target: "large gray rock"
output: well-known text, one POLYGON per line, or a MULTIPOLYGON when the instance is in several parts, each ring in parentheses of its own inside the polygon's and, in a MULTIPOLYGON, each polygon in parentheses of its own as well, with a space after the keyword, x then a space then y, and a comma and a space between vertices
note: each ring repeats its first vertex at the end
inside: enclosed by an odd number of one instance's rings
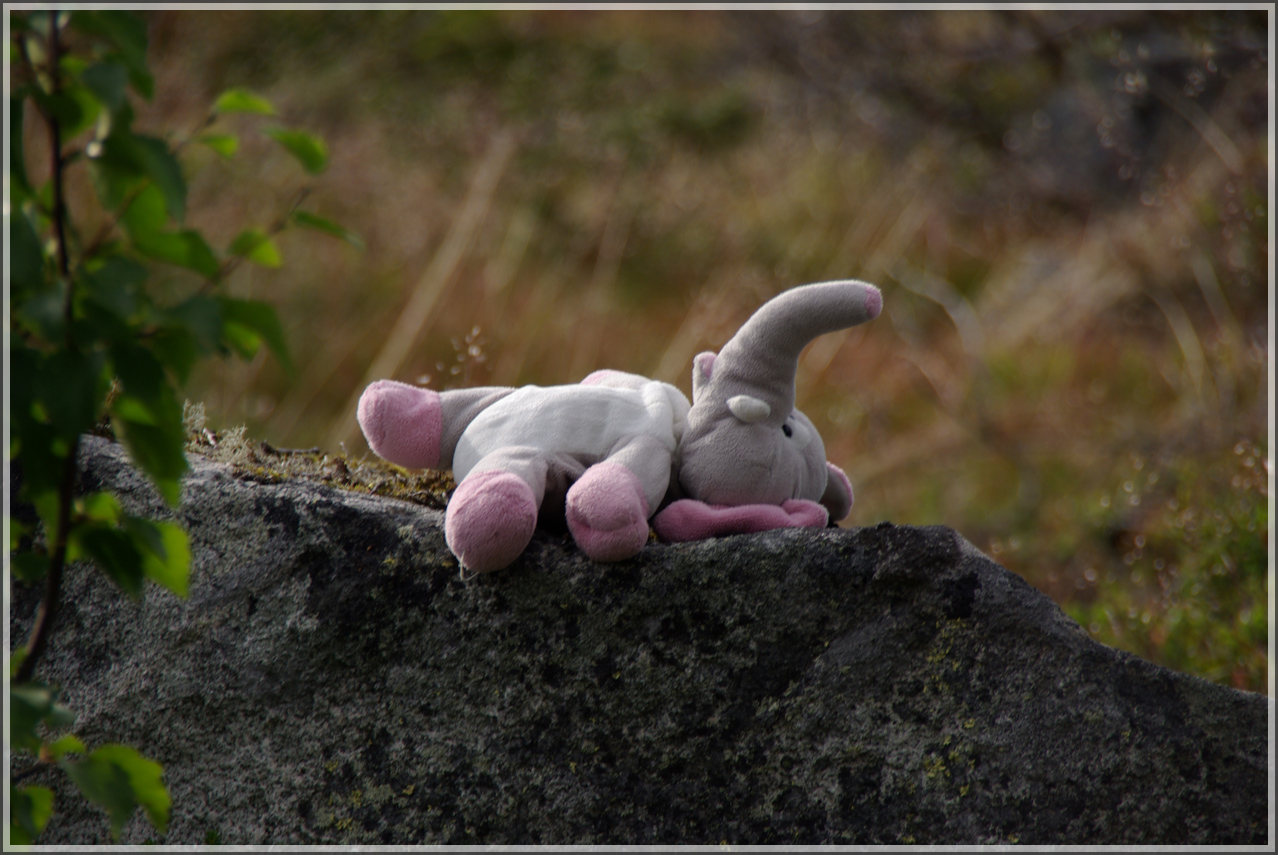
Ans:
MULTIPOLYGON (((505 572, 464 582, 444 542, 439 511, 298 481, 259 483, 196 457, 179 515, 191 534, 194 559, 189 600, 153 588, 139 605, 118 594, 94 572, 71 572, 62 617, 42 675, 63 686, 87 744, 124 740, 164 765, 174 814, 165 843, 202 843, 211 830, 225 843, 997 843, 1265 843, 1269 829, 1267 699, 1178 674, 1094 642, 1051 601, 944 527, 782 531, 673 546, 651 544, 636 560, 605 566, 586 561, 566 536, 539 533, 523 558, 505 572)), ((116 444, 94 438, 85 445, 86 488, 114 490, 134 512, 167 513, 116 444)), ((65 790, 41 843, 105 842, 106 816, 65 790)), ((38 592, 17 592, 13 637, 23 639, 38 592)), ((156 836, 139 814, 125 829, 125 842, 156 836)))

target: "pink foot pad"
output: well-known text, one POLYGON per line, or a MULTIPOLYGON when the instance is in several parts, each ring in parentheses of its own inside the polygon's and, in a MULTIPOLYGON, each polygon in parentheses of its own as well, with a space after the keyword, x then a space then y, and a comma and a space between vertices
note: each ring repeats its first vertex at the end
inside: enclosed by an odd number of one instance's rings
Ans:
POLYGON ((821 504, 807 500, 797 499, 786 500, 781 506, 761 504, 737 506, 711 505, 693 499, 682 499, 672 503, 654 517, 653 525, 660 537, 667 542, 682 542, 732 534, 753 533, 780 528, 803 527, 825 527, 828 522, 828 512, 821 504))
POLYGON ((647 519, 649 510, 642 483, 633 472, 621 464, 605 462, 591 467, 569 489, 566 501, 567 521, 575 542, 586 555, 596 561, 609 562, 624 560, 637 554, 646 543, 649 531, 647 519))
POLYGON ((390 380, 380 380, 369 385, 361 396, 358 406, 358 421, 371 449, 385 460, 410 468, 434 468, 439 466, 439 443, 442 430, 442 409, 439 394, 433 391, 390 380))
POLYGON ((531 539, 537 521, 538 507, 532 488, 516 475, 504 471, 491 470, 470 473, 456 489, 447 507, 445 526, 446 543, 465 568, 478 574, 506 568, 524 551, 531 539))

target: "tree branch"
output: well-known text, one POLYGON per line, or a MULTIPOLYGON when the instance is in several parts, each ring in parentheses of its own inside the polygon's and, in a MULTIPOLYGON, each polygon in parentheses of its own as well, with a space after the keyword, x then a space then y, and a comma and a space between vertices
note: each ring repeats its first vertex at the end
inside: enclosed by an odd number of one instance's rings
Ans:
POLYGON ((50 557, 50 564, 43 597, 26 648, 26 654, 12 681, 16 684, 28 682, 32 679, 36 665, 47 648, 59 605, 61 584, 66 557, 69 536, 71 509, 76 480, 79 439, 78 436, 71 448, 64 465, 59 492, 57 535, 50 557))
MULTIPOLYGON (((78 435, 71 445, 64 463, 58 498, 57 531, 43 596, 26 649, 26 654, 13 680, 19 684, 31 681, 35 668, 47 647, 57 614, 71 524, 71 511, 75 488, 79 439, 78 435)), ((70 273, 70 263, 66 243, 66 211, 63 180, 64 163, 61 150, 61 127, 54 116, 44 116, 50 132, 52 153, 53 221, 57 244, 57 262, 60 277, 65 281, 67 290, 64 308, 66 346, 75 349, 72 327, 74 312, 74 287, 70 273)), ((52 96, 57 97, 61 88, 59 69, 61 48, 58 36, 58 11, 53 9, 50 13, 49 56, 52 96)))

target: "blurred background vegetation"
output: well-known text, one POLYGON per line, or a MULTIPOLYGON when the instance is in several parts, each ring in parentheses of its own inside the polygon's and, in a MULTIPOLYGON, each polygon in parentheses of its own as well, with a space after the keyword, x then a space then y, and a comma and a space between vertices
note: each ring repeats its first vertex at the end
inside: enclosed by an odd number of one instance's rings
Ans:
MULTIPOLYGON (((368 454, 354 421, 355 400, 367 381, 386 376, 442 388, 480 384, 569 383, 602 366, 648 374, 689 390, 692 356, 720 346, 763 300, 788 287, 831 278, 864 278, 884 289, 885 314, 870 325, 819 339, 800 362, 799 400, 858 491, 849 525, 945 523, 1049 595, 1101 641, 1225 684, 1268 693, 1269 394, 1268 19, 1264 11, 159 11, 147 12, 157 93, 136 122, 140 130, 198 128, 210 100, 232 86, 266 95, 289 122, 326 138, 332 159, 307 206, 359 233, 365 248, 283 234, 281 270, 241 269, 229 291, 277 306, 299 371, 291 379, 265 355, 248 365, 213 363, 187 389, 218 428, 240 425, 271 444, 368 454)), ((222 244, 246 221, 267 225, 294 202, 296 171, 281 150, 247 135, 235 160, 192 160, 189 221, 222 244)), ((163 287, 190 288, 177 271, 163 287)))

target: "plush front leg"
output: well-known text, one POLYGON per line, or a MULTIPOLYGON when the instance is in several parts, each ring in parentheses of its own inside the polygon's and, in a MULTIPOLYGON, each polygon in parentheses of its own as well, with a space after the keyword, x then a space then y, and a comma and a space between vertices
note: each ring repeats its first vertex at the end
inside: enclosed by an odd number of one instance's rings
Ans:
POLYGON ((569 528, 579 548, 592 559, 607 562, 624 560, 637 554, 646 543, 649 531, 647 520, 650 508, 642 481, 629 469, 620 463, 605 461, 589 468, 568 490, 566 502, 566 515, 569 528))
POLYGON ((485 573, 505 568, 521 554, 530 542, 537 522, 539 503, 530 486, 518 476, 509 472, 489 470, 474 472, 459 485, 449 502, 445 522, 446 543, 465 568, 476 573, 485 573))

